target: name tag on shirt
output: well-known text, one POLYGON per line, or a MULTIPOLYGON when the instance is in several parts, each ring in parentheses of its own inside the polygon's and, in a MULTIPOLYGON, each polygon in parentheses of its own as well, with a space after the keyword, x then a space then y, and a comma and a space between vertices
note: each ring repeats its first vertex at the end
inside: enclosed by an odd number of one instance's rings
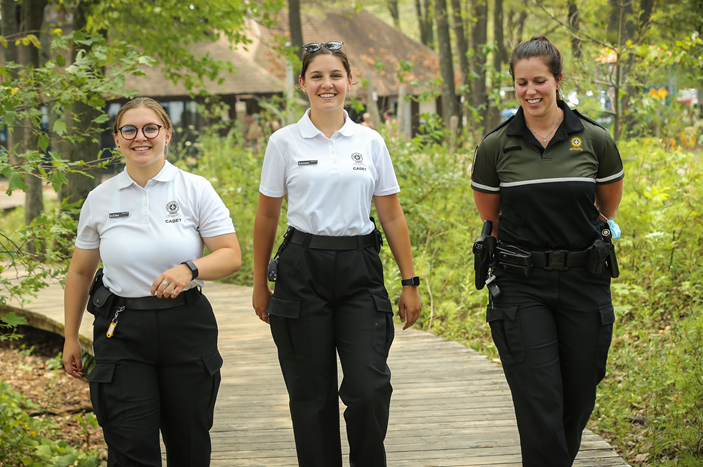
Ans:
POLYGON ((298 161, 298 165, 300 166, 309 165, 314 165, 318 163, 318 160, 309 160, 305 161, 298 161))
POLYGON ((129 217, 129 212, 117 212, 113 213, 109 213, 109 218, 114 218, 129 217))

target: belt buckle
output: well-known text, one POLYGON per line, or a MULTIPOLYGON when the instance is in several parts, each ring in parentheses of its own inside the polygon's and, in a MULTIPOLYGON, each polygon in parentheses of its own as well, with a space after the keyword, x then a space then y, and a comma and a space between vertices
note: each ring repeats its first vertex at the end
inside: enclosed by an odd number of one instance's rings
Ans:
POLYGON ((544 252, 547 254, 547 266, 545 266, 545 269, 550 270, 565 271, 569 269, 566 265, 566 259, 569 252, 568 250, 553 250, 544 252))

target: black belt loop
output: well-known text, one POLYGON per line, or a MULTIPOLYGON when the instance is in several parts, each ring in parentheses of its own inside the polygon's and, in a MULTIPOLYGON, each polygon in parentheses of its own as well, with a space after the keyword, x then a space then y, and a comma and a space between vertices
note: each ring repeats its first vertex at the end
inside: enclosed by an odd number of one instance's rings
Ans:
POLYGON ((192 307, 195 302, 199 297, 202 293, 201 287, 197 286, 196 287, 187 291, 183 293, 185 297, 185 302, 188 307, 192 307))
POLYGON ((364 237, 360 235, 358 235, 357 238, 357 249, 360 251, 364 249, 364 237))
POLYGON ((303 237, 303 241, 302 245, 306 248, 308 248, 312 239, 313 236, 309 234, 305 234, 303 237))

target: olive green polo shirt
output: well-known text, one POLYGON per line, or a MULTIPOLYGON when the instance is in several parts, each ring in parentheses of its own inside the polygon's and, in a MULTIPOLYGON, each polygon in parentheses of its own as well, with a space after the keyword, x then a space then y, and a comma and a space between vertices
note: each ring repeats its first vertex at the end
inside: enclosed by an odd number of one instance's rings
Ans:
POLYGON ((624 178, 623 164, 618 149, 608 131, 593 121, 572 110, 562 101, 557 102, 564 112, 564 119, 546 148, 542 147, 526 126, 522 108, 510 119, 489 132, 476 150, 472 170, 472 188, 478 192, 501 195, 501 212, 498 229, 498 237, 503 243, 516 245, 531 250, 564 249, 574 251, 584 250, 599 237, 598 212, 594 204, 597 185, 616 182, 624 178))

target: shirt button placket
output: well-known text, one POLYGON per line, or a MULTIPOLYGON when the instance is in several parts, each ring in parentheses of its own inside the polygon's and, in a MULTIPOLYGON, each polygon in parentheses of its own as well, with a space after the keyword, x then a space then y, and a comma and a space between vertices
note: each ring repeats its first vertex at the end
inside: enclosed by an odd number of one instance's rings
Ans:
POLYGON ((148 193, 147 191, 143 189, 142 202, 143 200, 142 207, 142 224, 147 224, 148 222, 148 193))

